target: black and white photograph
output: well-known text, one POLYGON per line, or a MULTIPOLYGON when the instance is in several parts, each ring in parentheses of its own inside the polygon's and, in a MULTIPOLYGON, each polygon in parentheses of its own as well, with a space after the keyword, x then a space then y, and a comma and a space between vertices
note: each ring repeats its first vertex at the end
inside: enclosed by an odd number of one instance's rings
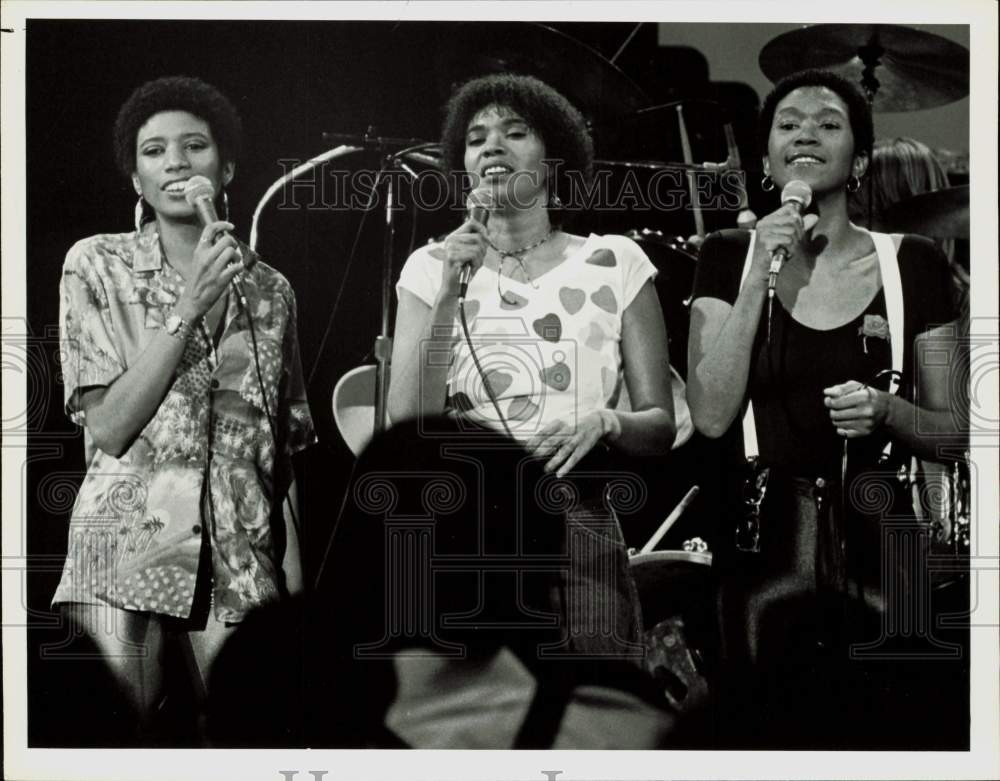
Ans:
POLYGON ((991 778, 1000 776, 998 474, 997 5, 983 1, 820 5, 730 2, 82 3, 6 2, 3 9, 3 642, 6 779, 328 779, 991 778))

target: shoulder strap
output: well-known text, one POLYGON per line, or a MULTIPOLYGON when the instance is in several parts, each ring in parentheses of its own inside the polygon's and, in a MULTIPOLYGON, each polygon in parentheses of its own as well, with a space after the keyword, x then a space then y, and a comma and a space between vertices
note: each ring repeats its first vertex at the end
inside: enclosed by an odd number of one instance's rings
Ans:
MULTIPOLYGON (((904 332, 904 308, 901 278, 895 245, 891 236, 886 233, 869 233, 876 249, 884 293, 889 327, 892 368, 895 372, 902 372, 905 339, 904 332)), ((894 375, 890 385, 890 392, 895 393, 899 391, 900 384, 894 375)))
MULTIPOLYGON (((899 392, 901 385, 898 378, 902 371, 905 340, 904 327, 904 307, 901 277, 895 244, 890 234, 869 232, 876 250, 885 299, 889 333, 892 369, 894 373, 890 379, 889 392, 895 394, 899 392)), ((891 455, 892 443, 890 439, 883 448, 883 458, 891 455)))
MULTIPOLYGON (((747 459, 754 458, 759 455, 759 448, 752 402, 748 401, 742 425, 743 430, 744 454, 747 459)), ((756 231, 752 230, 749 233, 749 244, 740 279, 740 289, 751 270, 756 240, 756 231)))
MULTIPOLYGON (((872 232, 871 235, 877 254, 884 292, 889 327, 892 368, 895 372, 902 372, 905 339, 904 334, 904 309, 901 278, 895 245, 891 236, 887 234, 872 232)), ((752 403, 748 402, 746 412, 743 419, 743 429, 745 457, 750 458, 759 455, 759 449, 752 403)), ((740 281, 741 288, 751 268, 756 236, 756 232, 751 230, 748 249, 740 281)), ((897 394, 901 386, 895 374, 890 383, 890 392, 897 394)), ((885 454, 888 455, 892 443, 886 446, 885 454)))

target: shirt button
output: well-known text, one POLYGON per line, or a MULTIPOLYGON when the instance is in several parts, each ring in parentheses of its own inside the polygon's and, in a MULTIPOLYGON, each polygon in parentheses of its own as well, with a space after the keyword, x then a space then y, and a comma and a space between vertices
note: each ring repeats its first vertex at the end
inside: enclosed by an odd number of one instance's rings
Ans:
POLYGON ((220 384, 219 380, 216 378, 212 378, 210 385, 213 390, 219 388, 220 384))
POLYGON ((194 525, 192 528, 192 533, 196 535, 200 534, 201 533, 201 529, 200 525, 194 525))

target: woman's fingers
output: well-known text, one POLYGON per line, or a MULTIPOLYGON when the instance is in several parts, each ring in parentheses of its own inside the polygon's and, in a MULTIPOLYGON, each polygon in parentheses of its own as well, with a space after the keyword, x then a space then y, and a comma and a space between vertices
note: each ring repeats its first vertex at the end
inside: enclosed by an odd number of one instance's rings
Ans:
POLYGON ((230 234, 236 227, 228 221, 218 220, 213 222, 207 223, 204 227, 199 240, 200 245, 210 246, 225 238, 233 238, 230 234))
POLYGON ((869 405, 860 405, 841 410, 831 410, 830 415, 831 420, 836 423, 842 423, 857 420, 872 420, 874 416, 874 409, 869 405))
POLYGON ((575 436, 566 443, 546 465, 546 471, 556 471, 557 477, 563 477, 575 467, 592 449, 600 437, 591 430, 583 434, 575 436))
POLYGON ((525 444, 526 449, 531 453, 537 455, 543 455, 560 446, 565 441, 566 433, 559 434, 564 427, 563 421, 556 420, 539 429, 525 444))
POLYGON ((532 454, 540 458, 548 456, 556 452, 567 444, 569 435, 564 432, 559 433, 555 433, 538 441, 534 447, 529 449, 532 454))
POLYGON ((223 288, 227 286, 244 270, 241 263, 233 263, 222 270, 220 277, 220 283, 223 288))

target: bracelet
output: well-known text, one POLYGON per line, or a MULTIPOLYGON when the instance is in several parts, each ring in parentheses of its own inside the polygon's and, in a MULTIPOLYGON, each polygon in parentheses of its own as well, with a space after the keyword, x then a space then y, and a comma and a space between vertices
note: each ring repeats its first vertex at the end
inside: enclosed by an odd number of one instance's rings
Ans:
POLYGON ((184 342, 186 342, 194 330, 194 325, 187 320, 176 314, 172 314, 166 321, 165 326, 165 330, 167 334, 184 342))

